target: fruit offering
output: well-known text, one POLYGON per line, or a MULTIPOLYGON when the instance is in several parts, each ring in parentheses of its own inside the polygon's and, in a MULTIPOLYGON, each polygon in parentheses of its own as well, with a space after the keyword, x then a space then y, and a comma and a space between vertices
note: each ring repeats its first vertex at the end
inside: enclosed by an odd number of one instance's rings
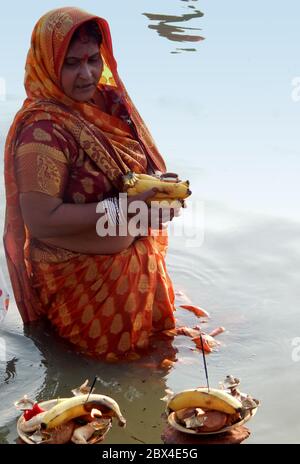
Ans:
POLYGON ((227 376, 220 389, 203 387, 193 389, 185 390, 175 394, 169 393, 163 400, 167 401, 166 411, 169 424, 176 429, 182 432, 194 434, 213 434, 222 433, 243 424, 251 419, 256 412, 259 405, 259 401, 246 394, 239 392, 238 387, 240 380, 231 376, 227 376))

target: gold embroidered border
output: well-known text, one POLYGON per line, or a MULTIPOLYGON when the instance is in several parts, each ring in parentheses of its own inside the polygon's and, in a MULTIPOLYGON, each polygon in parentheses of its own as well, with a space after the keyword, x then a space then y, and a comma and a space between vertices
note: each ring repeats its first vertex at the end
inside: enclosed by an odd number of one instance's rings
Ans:
POLYGON ((66 157, 63 152, 47 145, 39 143, 31 142, 33 143, 27 143, 18 147, 16 152, 16 156, 22 156, 34 153, 40 155, 45 155, 49 157, 54 160, 58 161, 65 164, 68 164, 66 157))

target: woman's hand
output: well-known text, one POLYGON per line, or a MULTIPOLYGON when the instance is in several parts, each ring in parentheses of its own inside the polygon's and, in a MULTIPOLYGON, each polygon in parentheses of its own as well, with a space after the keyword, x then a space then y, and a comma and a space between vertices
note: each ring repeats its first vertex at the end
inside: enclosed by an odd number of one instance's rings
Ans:
MULTIPOLYGON (((177 173, 170 172, 162 173, 160 172, 162 171, 155 171, 155 173, 154 175, 162 180, 171 180, 174 182, 181 182, 181 178, 180 180, 179 177, 177 173)), ((187 208, 185 200, 182 200, 182 208, 187 208)), ((177 215, 176 213, 175 216, 179 216, 180 214, 180 208, 177 215)))
MULTIPOLYGON (((154 204, 150 206, 145 202, 150 199, 159 191, 157 188, 153 188, 146 191, 136 195, 128 197, 128 217, 129 221, 136 216, 139 216, 140 221, 137 220, 134 224, 137 230, 137 235, 141 235, 141 228, 143 231, 143 236, 147 231, 149 226, 154 230, 158 230, 166 228, 166 223, 172 221, 175 216, 179 216, 180 212, 180 208, 176 208, 166 207, 161 208, 154 204), (134 202, 143 202, 145 206, 137 204, 133 205, 136 207, 134 213, 129 205, 134 202)), ((133 227, 129 225, 131 234, 134 233, 133 227)))

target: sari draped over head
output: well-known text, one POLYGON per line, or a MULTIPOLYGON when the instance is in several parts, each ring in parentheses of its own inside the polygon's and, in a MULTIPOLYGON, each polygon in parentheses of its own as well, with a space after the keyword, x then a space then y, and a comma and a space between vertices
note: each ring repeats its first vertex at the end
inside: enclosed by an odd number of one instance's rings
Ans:
POLYGON ((41 243, 37 247, 24 224, 19 201, 19 192, 38 191, 62 197, 66 202, 83 203, 99 201, 113 191, 120 192, 122 175, 129 171, 141 172, 166 171, 165 163, 142 119, 131 100, 118 74, 108 23, 103 19, 76 8, 67 7, 50 11, 41 18, 34 27, 26 63, 25 86, 27 97, 14 120, 7 137, 5 155, 6 212, 4 236, 5 251, 16 302, 24 323, 32 322, 46 315, 60 335, 87 352, 102 355, 109 359, 114 359, 148 346, 151 332, 174 328, 174 292, 164 261, 167 245, 167 236, 150 236, 137 240, 126 250, 116 255, 85 255, 60 249, 44 252, 41 243), (65 95, 60 86, 60 74, 73 33, 81 25, 90 20, 97 21, 102 35, 100 50, 104 67, 98 86, 105 98, 111 114, 104 112, 92 102, 78 102, 65 95), (67 169, 72 169, 72 175, 65 181, 63 176, 67 169), (21 160, 23 172, 16 169, 16 159, 21 160), (75 176, 82 189, 75 185, 75 176))

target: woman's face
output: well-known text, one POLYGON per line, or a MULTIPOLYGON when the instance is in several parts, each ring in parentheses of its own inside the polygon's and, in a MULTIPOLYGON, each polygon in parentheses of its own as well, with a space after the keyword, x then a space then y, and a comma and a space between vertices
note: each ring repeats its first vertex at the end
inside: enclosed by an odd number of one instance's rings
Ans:
POLYGON ((65 57, 61 73, 61 85, 65 94, 75 100, 81 102, 89 101, 94 95, 103 70, 103 63, 97 42, 91 38, 88 42, 83 42, 78 40, 71 44, 65 57))

